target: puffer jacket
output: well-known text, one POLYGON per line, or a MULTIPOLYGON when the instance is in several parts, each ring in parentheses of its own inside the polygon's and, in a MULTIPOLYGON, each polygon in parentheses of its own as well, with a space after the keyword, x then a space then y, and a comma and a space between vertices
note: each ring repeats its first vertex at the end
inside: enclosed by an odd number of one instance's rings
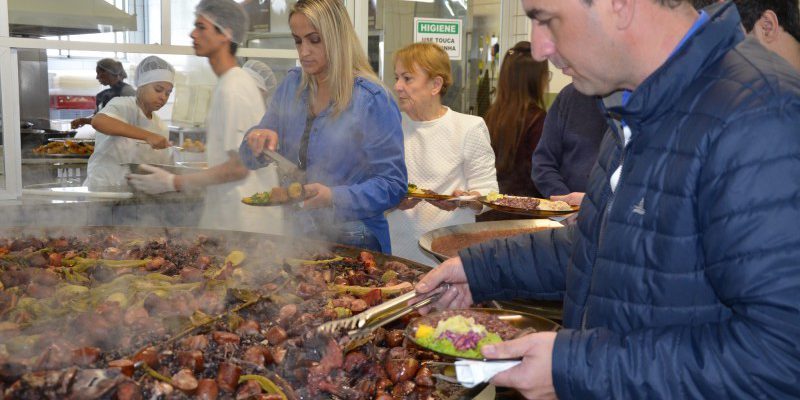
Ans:
POLYGON ((669 59, 633 92, 624 107, 617 95, 604 100, 612 131, 605 137, 576 226, 497 241, 465 249, 460 253, 475 301, 527 297, 564 300, 564 327, 557 335, 553 355, 553 381, 559 398, 665 398, 788 398, 800 394, 800 110, 800 77, 782 60, 752 39, 744 39, 736 9, 728 3, 669 59), (623 146, 620 119, 632 128, 630 143, 623 146), (623 169, 615 193, 608 179, 621 163, 623 169))

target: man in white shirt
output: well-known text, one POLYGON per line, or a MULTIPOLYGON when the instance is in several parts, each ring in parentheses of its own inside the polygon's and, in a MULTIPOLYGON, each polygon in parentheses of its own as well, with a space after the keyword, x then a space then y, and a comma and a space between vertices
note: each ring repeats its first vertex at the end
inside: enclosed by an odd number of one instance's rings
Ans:
POLYGON ((265 112, 265 106, 261 95, 249 74, 239 67, 235 55, 238 46, 244 42, 247 16, 240 4, 232 0, 203 0, 197 5, 195 27, 191 34, 196 55, 207 58, 212 69, 219 79, 213 93, 207 118, 206 146, 209 168, 201 173, 181 175, 174 175, 154 167, 148 167, 153 173, 149 175, 131 175, 131 183, 139 189, 151 193, 206 188, 206 202, 200 226, 207 228, 276 233, 281 232, 279 209, 267 210, 243 205, 240 200, 258 191, 263 191, 279 184, 274 167, 256 171, 250 171, 242 165, 238 157, 238 149, 247 130, 258 123, 265 112), (235 152, 236 156, 231 157, 231 151, 235 152))

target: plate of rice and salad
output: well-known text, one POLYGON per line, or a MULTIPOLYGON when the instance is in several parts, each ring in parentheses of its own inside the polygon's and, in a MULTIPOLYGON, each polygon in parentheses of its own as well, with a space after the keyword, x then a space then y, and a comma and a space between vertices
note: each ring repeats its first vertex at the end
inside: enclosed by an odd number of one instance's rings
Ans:
POLYGON ((450 310, 434 312, 416 319, 409 324, 406 329, 406 336, 416 345, 446 356, 465 359, 484 360, 481 350, 483 346, 513 339, 518 336, 539 331, 554 331, 559 329, 560 325, 550 320, 530 314, 510 310, 478 308, 474 309, 450 310))

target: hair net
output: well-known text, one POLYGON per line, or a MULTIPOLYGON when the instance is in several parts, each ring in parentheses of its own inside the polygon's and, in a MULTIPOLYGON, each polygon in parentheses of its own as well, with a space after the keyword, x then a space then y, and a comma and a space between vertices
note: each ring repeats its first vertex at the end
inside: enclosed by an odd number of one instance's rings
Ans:
POLYGON ((135 81, 136 86, 139 87, 156 82, 165 82, 174 83, 174 78, 175 70, 168 62, 156 56, 149 56, 142 60, 137 67, 135 81))
POLYGON ((239 4, 232 0, 201 0, 196 9, 196 14, 202 16, 210 21, 231 41, 241 45, 245 37, 245 33, 249 26, 248 17, 243 7, 239 4))
POLYGON ((127 75, 121 62, 110 58, 105 58, 97 61, 97 67, 109 73, 122 79, 126 78, 127 75))
POLYGON ((265 100, 269 98, 277 85, 277 80, 273 72, 269 66, 262 62, 257 60, 247 60, 244 64, 242 68, 255 79, 257 85, 261 90, 265 92, 265 100))

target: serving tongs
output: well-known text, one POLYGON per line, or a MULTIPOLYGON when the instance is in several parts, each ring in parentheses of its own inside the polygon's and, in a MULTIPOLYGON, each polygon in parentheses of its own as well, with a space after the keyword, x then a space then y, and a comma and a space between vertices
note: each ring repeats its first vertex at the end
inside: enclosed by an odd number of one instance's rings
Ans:
POLYGON ((414 290, 366 310, 354 316, 327 322, 317 326, 317 332, 332 335, 344 330, 351 339, 365 338, 375 330, 435 301, 451 287, 446 283, 427 293, 417 294, 414 290), (410 300, 416 300, 412 305, 406 305, 410 300))
POLYGON ((297 166, 297 165, 279 153, 265 148, 257 157, 258 161, 265 162, 267 157, 268 158, 274 161, 277 165, 278 173, 281 180, 285 185, 293 182, 297 182, 302 184, 306 184, 306 171, 297 166))

